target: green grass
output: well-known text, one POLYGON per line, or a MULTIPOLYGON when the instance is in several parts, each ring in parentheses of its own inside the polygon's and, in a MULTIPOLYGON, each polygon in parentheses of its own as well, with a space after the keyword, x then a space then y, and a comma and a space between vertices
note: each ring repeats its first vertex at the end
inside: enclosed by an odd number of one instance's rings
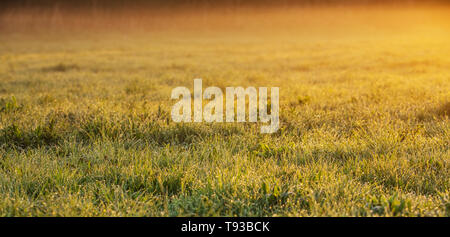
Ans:
POLYGON ((450 119, 450 48, 447 31, 440 29, 425 33, 415 29, 392 32, 388 28, 369 30, 363 25, 335 32, 325 24, 318 30, 314 27, 289 31, 282 29, 266 32, 238 29, 234 31, 158 32, 121 34, 53 35, 6 34, 0 36, 0 168, 0 216, 450 216, 450 119), (176 124, 170 119, 170 91, 177 86, 193 87, 193 78, 203 78, 203 86, 280 86, 281 128, 275 134, 259 134, 259 124, 250 123, 176 124))

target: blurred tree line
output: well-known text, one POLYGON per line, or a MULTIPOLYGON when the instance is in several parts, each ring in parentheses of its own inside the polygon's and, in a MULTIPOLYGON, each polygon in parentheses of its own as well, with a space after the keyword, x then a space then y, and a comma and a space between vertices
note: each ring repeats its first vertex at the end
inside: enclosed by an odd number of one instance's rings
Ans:
POLYGON ((226 6, 230 7, 251 6, 272 6, 277 5, 281 6, 302 5, 356 4, 398 4, 398 5, 428 2, 450 3, 450 0, 429 0, 425 1, 413 0, 0 0, 0 8, 16 8, 39 7, 47 8, 51 7, 74 8, 112 8, 135 7, 165 7, 188 6, 192 7, 201 6, 226 6))

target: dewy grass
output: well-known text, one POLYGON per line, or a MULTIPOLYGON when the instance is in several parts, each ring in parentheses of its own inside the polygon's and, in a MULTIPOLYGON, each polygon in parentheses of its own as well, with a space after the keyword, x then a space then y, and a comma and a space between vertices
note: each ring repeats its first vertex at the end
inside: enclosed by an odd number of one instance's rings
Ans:
POLYGON ((246 122, 246 106, 248 109, 248 122, 257 122, 259 117, 260 122, 270 124, 261 126, 261 133, 275 133, 279 128, 279 87, 272 87, 271 92, 270 101, 268 99, 266 87, 258 87, 259 94, 255 87, 241 88, 243 87, 226 87, 226 112, 223 111, 224 98, 222 90, 217 87, 209 87, 205 89, 203 94, 202 79, 194 79, 194 92, 193 96, 186 87, 177 87, 172 90, 171 99, 180 99, 173 107, 171 113, 172 121, 177 122, 191 122, 193 117, 193 121, 198 123, 203 122, 224 122, 224 113, 226 118, 226 123, 239 122, 246 122), (203 99, 211 100, 203 109, 203 99), (190 111, 193 103, 193 116, 190 111), (268 107, 268 102, 270 102, 270 107, 268 107), (248 101, 245 100, 248 96, 248 101), (191 104, 192 98, 194 98, 191 104))
MULTIPOLYGON (((350 15, 336 9, 312 8, 239 13, 205 13, 200 20, 195 14, 177 15, 173 18, 156 15, 146 23, 144 17, 120 21, 134 26, 93 33, 96 29, 82 29, 84 17, 67 16, 67 26, 78 34, 70 34, 47 21, 34 23, 51 25, 48 33, 39 34, 23 25, 27 18, 11 18, 1 15, 9 34, 0 34, 0 174, 0 216, 450 216, 450 128, 448 108, 450 97, 450 50, 448 26, 448 9, 353 9, 350 15), (279 87, 279 129, 273 134, 261 134, 259 123, 174 123, 171 118, 171 90, 180 85, 192 91, 194 78, 202 78, 204 87, 216 86, 225 92, 226 87, 279 87)), ((98 25, 102 21, 88 18, 98 25)))

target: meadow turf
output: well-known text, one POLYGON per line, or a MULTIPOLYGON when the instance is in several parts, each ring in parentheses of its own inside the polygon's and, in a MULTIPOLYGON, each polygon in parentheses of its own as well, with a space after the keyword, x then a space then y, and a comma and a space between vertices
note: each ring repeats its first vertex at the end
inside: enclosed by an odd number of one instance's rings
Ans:
POLYGON ((54 13, 30 21, 33 12, 14 12, 1 14, 0 48, 0 216, 450 216, 450 122, 450 45, 449 8, 368 9, 364 8, 302 8, 271 10, 250 10, 152 15, 100 14, 99 19, 54 13), (171 106, 176 102, 170 100, 171 90, 179 85, 192 89, 194 78, 203 78, 203 87, 252 86, 280 86, 280 130, 273 134, 259 134, 260 123, 173 123, 170 117, 171 106))

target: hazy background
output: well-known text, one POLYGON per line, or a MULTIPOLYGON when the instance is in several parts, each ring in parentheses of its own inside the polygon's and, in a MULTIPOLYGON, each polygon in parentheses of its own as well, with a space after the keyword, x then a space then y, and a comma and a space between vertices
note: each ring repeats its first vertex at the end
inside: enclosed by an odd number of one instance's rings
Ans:
POLYGON ((106 8, 119 7, 142 6, 149 6, 153 7, 170 6, 172 7, 177 6, 280 6, 303 5, 335 5, 356 4, 360 5, 369 4, 403 4, 432 3, 449 3, 449 0, 431 0, 427 1, 409 0, 281 0, 277 1, 265 0, 68 0, 64 1, 58 0, 6 0, 1 2, 4 8, 31 7, 52 7, 56 6, 63 7, 71 7, 69 8, 80 7, 90 8, 97 7, 106 8))
POLYGON ((342 27, 346 28, 357 25, 367 29, 379 28, 382 23, 382 28, 407 29, 412 26, 417 27, 424 25, 427 30, 431 29, 429 23, 442 29, 447 27, 446 14, 450 1, 446 0, 419 1, 411 0, 286 0, 279 1, 259 0, 171 0, 167 1, 153 0, 109 0, 82 0, 78 1, 70 0, 66 1, 50 0, 8 0, 0 2, 0 31, 7 32, 25 32, 32 33, 53 31, 80 32, 102 32, 114 30, 127 31, 137 31, 142 30, 146 32, 155 30, 176 31, 182 28, 185 34, 189 30, 199 31, 238 30, 254 30, 267 31, 268 27, 274 32, 280 29, 285 33, 287 28, 291 30, 304 32, 325 25, 332 31, 342 27))

